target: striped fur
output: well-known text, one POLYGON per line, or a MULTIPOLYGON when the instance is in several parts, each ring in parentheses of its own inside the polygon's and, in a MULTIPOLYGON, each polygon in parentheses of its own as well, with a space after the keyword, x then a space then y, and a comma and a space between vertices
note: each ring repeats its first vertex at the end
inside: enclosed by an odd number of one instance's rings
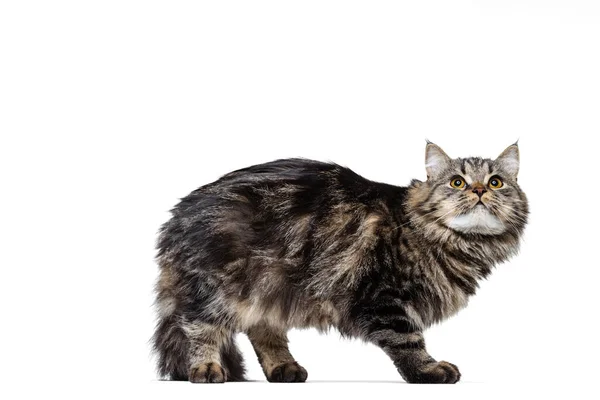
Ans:
POLYGON ((300 159, 280 160, 235 171, 190 193, 172 211, 173 217, 160 230, 157 259, 160 269, 157 291, 158 323, 154 338, 160 376, 195 382, 243 381, 243 363, 234 341, 235 332, 247 333, 269 381, 301 382, 307 379, 306 370, 296 363, 288 349, 286 332, 291 328, 314 327, 324 332, 333 327, 348 336, 371 342, 384 349, 407 382, 455 383, 461 375, 453 364, 435 361, 426 351, 422 330, 460 311, 475 292, 479 280, 488 276, 493 266, 516 254, 528 213, 527 200, 517 184, 518 150, 514 144, 495 160, 476 158, 450 159, 437 145, 428 144, 426 153, 427 181, 400 187, 372 182, 339 165, 300 159), (458 176, 466 182, 464 188, 454 189, 449 182, 458 176), (504 186, 492 191, 491 179, 501 179, 504 186))

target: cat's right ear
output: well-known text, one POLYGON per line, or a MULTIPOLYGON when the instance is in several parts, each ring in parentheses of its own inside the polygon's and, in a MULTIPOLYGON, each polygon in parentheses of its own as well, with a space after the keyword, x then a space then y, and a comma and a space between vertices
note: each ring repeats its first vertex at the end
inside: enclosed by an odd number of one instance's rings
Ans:
POLYGON ((438 146, 434 143, 428 142, 426 147, 425 164, 426 168, 427 178, 435 178, 449 166, 451 161, 450 157, 438 146))
POLYGON ((515 143, 504 150, 496 160, 502 167, 507 173, 516 178, 518 174, 520 161, 519 150, 518 145, 519 144, 515 143))

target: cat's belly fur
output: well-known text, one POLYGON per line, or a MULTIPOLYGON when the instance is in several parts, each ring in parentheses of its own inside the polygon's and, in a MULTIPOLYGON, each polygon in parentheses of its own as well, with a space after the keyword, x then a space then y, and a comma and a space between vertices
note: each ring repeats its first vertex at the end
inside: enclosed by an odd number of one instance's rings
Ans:
POLYGON ((229 322, 236 331, 246 331, 253 326, 264 324, 280 329, 303 328, 314 327, 323 332, 331 327, 339 327, 343 305, 330 300, 333 294, 340 289, 334 285, 325 289, 313 287, 311 279, 296 279, 294 272, 303 267, 298 259, 280 259, 262 255, 258 257, 238 260, 224 267, 222 271, 217 272, 215 277, 220 281, 219 289, 213 293, 213 304, 218 304, 224 321, 229 322), (245 279, 239 275, 239 271, 247 271, 248 275, 245 279))
POLYGON ((264 324, 280 329, 287 330, 291 328, 315 328, 322 332, 326 331, 331 327, 337 327, 340 320, 340 314, 331 301, 313 302, 303 304, 303 309, 294 311, 284 315, 280 307, 267 304, 260 301, 250 302, 243 301, 234 303, 237 324, 236 328, 240 331, 246 331, 253 326, 264 324))

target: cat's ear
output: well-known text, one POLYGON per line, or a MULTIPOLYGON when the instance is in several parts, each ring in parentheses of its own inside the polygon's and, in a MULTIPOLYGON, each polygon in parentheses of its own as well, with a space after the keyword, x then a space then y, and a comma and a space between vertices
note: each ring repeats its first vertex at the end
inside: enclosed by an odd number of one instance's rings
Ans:
POLYGON ((432 177, 434 178, 446 169, 450 164, 451 160, 449 156, 438 146, 434 143, 428 142, 426 148, 425 163, 427 175, 428 178, 432 177))
POLYGON ((495 161, 500 165, 503 170, 512 176, 516 178, 519 171, 519 166, 520 162, 519 151, 517 143, 515 143, 504 150, 498 157, 495 161))

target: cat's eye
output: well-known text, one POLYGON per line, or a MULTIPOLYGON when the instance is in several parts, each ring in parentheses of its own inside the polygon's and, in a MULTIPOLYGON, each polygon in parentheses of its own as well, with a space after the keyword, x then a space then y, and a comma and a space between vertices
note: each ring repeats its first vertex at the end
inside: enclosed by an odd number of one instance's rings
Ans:
POLYGON ((503 184, 502 180, 498 177, 492 177, 489 182, 489 186, 494 189, 502 188, 503 184))
POLYGON ((453 177, 450 183, 450 184, 453 188, 460 189, 461 189, 465 187, 465 180, 462 178, 458 176, 454 176, 456 177, 453 177))

